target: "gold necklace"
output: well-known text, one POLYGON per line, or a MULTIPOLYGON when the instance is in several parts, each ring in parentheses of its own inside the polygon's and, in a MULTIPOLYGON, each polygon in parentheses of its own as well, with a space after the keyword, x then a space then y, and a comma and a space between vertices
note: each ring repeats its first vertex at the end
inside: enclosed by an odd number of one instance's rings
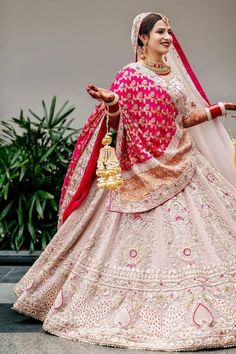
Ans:
POLYGON ((143 65, 149 69, 155 72, 156 74, 161 75, 166 75, 170 73, 171 71, 171 70, 170 66, 169 66, 163 62, 153 62, 146 59, 143 60, 143 65))

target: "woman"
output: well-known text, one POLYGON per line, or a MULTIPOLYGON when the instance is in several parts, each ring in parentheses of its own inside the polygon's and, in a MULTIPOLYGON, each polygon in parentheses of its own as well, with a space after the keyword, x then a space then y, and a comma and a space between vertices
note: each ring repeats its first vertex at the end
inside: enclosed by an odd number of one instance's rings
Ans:
POLYGON ((233 346, 236 342, 236 188, 236 170, 233 165, 231 143, 223 127, 216 118, 236 108, 235 103, 221 103, 211 106, 207 99, 170 27, 169 21, 164 15, 153 13, 143 13, 135 18, 132 30, 132 41, 135 53, 135 62, 128 65, 119 72, 109 90, 89 85, 87 91, 93 97, 101 101, 90 117, 78 139, 64 183, 60 205, 58 232, 39 258, 15 287, 15 292, 18 297, 13 309, 43 321, 43 329, 58 336, 85 342, 140 349, 163 350, 181 350, 233 346), (108 112, 110 128, 117 130, 116 151, 122 170, 123 185, 117 190, 111 191, 97 188, 95 172, 101 141, 106 131, 106 112, 108 112))

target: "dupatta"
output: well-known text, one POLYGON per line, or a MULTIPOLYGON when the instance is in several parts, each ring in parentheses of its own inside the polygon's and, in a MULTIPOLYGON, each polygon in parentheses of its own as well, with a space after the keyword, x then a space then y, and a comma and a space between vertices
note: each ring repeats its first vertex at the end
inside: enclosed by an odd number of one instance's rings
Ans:
MULTIPOLYGON (((217 119, 188 129, 182 129, 182 119, 193 111, 202 109, 210 104, 186 57, 177 39, 174 35, 174 41, 170 51, 167 55, 167 62, 176 76, 172 79, 177 81, 173 87, 175 92, 171 92, 172 86, 162 78, 137 63, 132 63, 120 70, 110 88, 110 90, 119 94, 120 116, 116 146, 116 150, 121 166, 124 185, 120 190, 110 192, 110 211, 135 213, 145 211, 155 207, 171 198, 185 187, 191 179, 196 167, 193 154, 193 144, 203 153, 213 166, 221 172, 235 186, 236 176, 232 155, 233 149, 229 136, 221 123, 217 119), (176 94, 176 87, 180 87, 180 92, 176 94), (185 89, 186 95, 182 95, 185 89)), ((92 113, 78 138, 67 173, 64 180, 59 207, 58 228, 67 218, 85 199, 95 178, 96 165, 101 145, 101 141, 106 132, 105 116, 106 118, 105 106, 102 102, 92 113)), ((138 34, 141 22, 148 13, 143 13, 136 17, 133 24, 131 38, 135 54, 135 61, 137 61, 138 45, 138 34)))

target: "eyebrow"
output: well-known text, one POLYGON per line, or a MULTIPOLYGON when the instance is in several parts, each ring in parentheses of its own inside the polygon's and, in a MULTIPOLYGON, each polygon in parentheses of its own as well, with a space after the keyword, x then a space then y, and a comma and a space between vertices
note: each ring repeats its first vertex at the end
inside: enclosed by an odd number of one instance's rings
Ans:
MULTIPOLYGON (((157 28, 157 30, 165 30, 167 29, 165 28, 157 28)), ((169 28, 166 30, 171 30, 172 32, 172 30, 173 29, 169 28)))

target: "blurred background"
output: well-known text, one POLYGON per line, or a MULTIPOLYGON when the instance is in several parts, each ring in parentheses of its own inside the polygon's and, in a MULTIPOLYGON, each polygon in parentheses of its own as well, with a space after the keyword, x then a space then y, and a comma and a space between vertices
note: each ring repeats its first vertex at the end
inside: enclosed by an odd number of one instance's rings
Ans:
MULTIPOLYGON (((41 98, 50 101, 53 95, 57 96, 59 104, 68 99, 76 108, 73 114, 75 118, 73 125, 77 128, 81 127, 91 112, 95 103, 88 95, 85 89, 90 82, 103 87, 108 87, 119 69, 133 60, 133 54, 130 39, 130 33, 133 19, 138 13, 150 11, 162 12, 169 17, 173 29, 181 43, 193 68, 212 103, 219 101, 236 101, 236 23, 235 19, 236 9, 236 0, 153 0, 39 0, 0 0, 0 119, 7 119, 18 114, 21 108, 25 110, 31 108, 37 112, 41 111, 41 98)), ((236 135, 236 120, 233 128, 236 135)))

